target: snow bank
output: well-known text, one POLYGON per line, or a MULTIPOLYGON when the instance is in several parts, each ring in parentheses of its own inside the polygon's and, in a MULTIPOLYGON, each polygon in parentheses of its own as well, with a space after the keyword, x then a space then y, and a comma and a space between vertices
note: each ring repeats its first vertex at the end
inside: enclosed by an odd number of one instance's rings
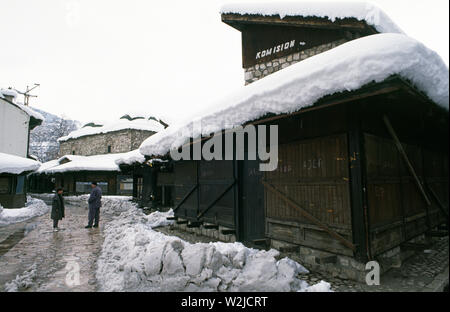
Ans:
POLYGON ((0 152, 0 173, 20 174, 27 171, 34 171, 40 167, 40 163, 31 159, 3 153, 0 152))
POLYGON ((33 264, 29 269, 22 274, 21 275, 17 275, 15 279, 10 282, 5 284, 5 291, 8 292, 14 292, 23 291, 31 287, 37 274, 36 270, 37 268, 36 264, 33 264))
POLYGON ((327 290, 320 285, 313 288, 296 276, 301 272, 308 273, 306 269, 291 259, 286 258, 276 261, 279 254, 277 250, 263 251, 248 248, 240 243, 200 243, 192 244, 173 236, 168 236, 151 229, 165 222, 168 215, 172 215, 171 211, 164 213, 157 212, 146 216, 137 208, 131 207, 105 226, 104 232, 105 236, 101 254, 98 259, 96 276, 101 291, 286 291, 292 291, 327 290))
POLYGON ((237 92, 211 105, 208 111, 198 116, 196 120, 187 122, 179 128, 171 126, 145 140, 140 147, 140 152, 145 155, 165 155, 170 149, 179 147, 188 141, 191 135, 195 138, 225 129, 230 129, 270 113, 278 114, 291 113, 312 105, 322 97, 339 92, 356 90, 371 82, 381 82, 395 74, 411 81, 417 89, 424 92, 433 101, 448 110, 449 102, 449 71, 439 55, 414 39, 398 34, 378 34, 350 41, 337 47, 299 62, 242 88, 237 92), (201 131, 193 127, 194 123, 201 121, 201 131))
MULTIPOLYGON (((128 210, 136 206, 131 202, 132 198, 131 196, 124 196, 102 195, 102 202, 101 213, 105 213, 115 215, 120 215, 120 213, 128 210)), ((64 196, 65 203, 72 205, 84 205, 88 206, 88 202, 89 194, 82 194, 84 195, 72 196, 64 196)))
POLYGON ((0 226, 5 226, 10 224, 15 223, 21 222, 37 216, 40 216, 45 214, 49 211, 50 207, 45 204, 42 200, 34 198, 27 196, 27 202, 25 208, 13 208, 9 209, 0 206, 0 226))
POLYGON ((318 17, 326 18, 333 22, 337 19, 352 18, 363 21, 372 26, 379 32, 384 33, 404 33, 382 10, 370 3, 362 2, 323 2, 319 1, 309 2, 300 2, 295 2, 236 3, 224 5, 219 12, 223 14, 231 13, 243 15, 248 14, 268 16, 279 15, 282 20, 286 16, 318 17))
POLYGON ((157 132, 163 130, 164 126, 158 122, 154 120, 140 119, 132 120, 132 121, 125 119, 120 119, 120 120, 108 123, 100 127, 89 127, 91 126, 84 127, 70 133, 66 136, 62 137, 57 140, 60 142, 66 141, 68 140, 90 135, 106 133, 116 131, 128 129, 143 130, 157 132))

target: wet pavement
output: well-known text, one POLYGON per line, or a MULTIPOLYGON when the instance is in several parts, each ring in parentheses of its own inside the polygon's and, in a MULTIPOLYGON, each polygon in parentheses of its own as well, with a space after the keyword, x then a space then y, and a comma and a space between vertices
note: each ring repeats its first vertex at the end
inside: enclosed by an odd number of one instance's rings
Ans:
POLYGON ((95 277, 96 263, 103 241, 102 231, 104 223, 109 221, 110 216, 101 213, 100 228, 85 229, 84 227, 87 223, 87 204, 79 203, 66 203, 66 216, 58 225, 63 229, 59 232, 53 232, 50 213, 19 223, 0 228, 0 292, 11 288, 11 281, 16 280, 16 284, 20 284, 21 279, 31 279, 32 283, 24 283, 18 287, 18 291, 96 291, 97 287, 95 277))

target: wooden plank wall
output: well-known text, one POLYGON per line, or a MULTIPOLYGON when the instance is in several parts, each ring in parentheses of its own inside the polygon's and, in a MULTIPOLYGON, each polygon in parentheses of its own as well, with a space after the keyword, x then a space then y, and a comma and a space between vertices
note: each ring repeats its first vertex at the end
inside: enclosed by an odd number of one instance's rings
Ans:
MULTIPOLYGON (((265 173, 265 179, 279 190, 297 203, 309 213, 352 242, 351 213, 349 187, 348 153, 347 138, 346 134, 335 135, 283 144, 279 146, 279 161, 277 170, 265 173)), ((266 191, 265 196, 265 206, 267 222, 266 226, 267 236, 272 238, 339 253, 352 255, 352 251, 312 223, 301 215, 299 211, 287 205, 278 197, 266 191)))
MULTIPOLYGON (((366 154, 370 237, 372 253, 375 256, 423 233, 427 230, 427 206, 413 178, 408 170, 395 145, 393 140, 368 134, 364 135, 366 154)), ((446 178, 443 164, 446 157, 440 153, 423 150, 420 147, 408 144, 403 144, 405 151, 417 174, 421 180, 425 179, 430 182, 443 199, 446 195, 448 205, 448 191, 444 190, 444 186, 448 185, 448 172, 446 178)), ((438 225, 442 220, 435 202, 428 210, 431 226, 438 225)))

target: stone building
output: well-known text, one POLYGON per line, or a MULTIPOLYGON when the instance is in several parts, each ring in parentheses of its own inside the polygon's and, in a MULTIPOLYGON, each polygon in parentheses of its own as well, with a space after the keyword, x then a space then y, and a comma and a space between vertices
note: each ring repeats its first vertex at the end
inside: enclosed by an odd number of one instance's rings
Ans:
POLYGON ((33 192, 40 193, 50 192, 53 188, 58 187, 64 188, 66 194, 81 194, 89 192, 91 181, 97 181, 104 194, 113 195, 132 195, 133 189, 133 175, 124 174, 116 164, 115 160, 132 151, 137 149, 144 140, 167 126, 164 122, 151 117, 147 118, 124 115, 117 121, 101 125, 90 123, 64 137, 59 138, 60 147, 59 154, 60 158, 44 163, 41 168, 30 179, 30 188, 33 192))
POLYGON ((166 126, 152 118, 148 119, 143 118, 130 118, 127 114, 118 121, 102 125, 97 125, 93 123, 87 124, 80 129, 72 132, 68 135, 59 139, 60 147, 59 156, 70 155, 77 155, 88 156, 101 154, 118 153, 122 153, 137 149, 144 140, 162 129, 166 126))

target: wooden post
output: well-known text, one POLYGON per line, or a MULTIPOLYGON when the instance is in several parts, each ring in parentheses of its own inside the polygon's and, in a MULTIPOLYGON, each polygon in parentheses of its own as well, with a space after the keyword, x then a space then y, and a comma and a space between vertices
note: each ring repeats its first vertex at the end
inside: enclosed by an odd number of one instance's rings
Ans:
POLYGON ((415 181, 418 188, 427 204, 427 206, 431 206, 431 202, 428 197, 423 187, 422 183, 418 177, 404 150, 402 145, 397 136, 388 118, 386 115, 383 115, 383 120, 398 149, 406 164, 408 169, 413 177, 415 181))
POLYGON ((173 210, 174 212, 178 210, 181 206, 190 196, 196 189, 197 189, 198 185, 197 183, 196 185, 194 185, 191 189, 183 198, 177 205, 173 210))
POLYGON ((365 262, 372 258, 370 247, 369 230, 369 222, 367 198, 365 167, 364 140, 360 119, 361 118, 360 109, 360 102, 353 105, 348 105, 348 121, 349 125, 348 136, 348 146, 349 166, 350 186, 349 184, 351 203, 352 226, 353 242, 356 246, 355 257, 359 260, 365 262))

